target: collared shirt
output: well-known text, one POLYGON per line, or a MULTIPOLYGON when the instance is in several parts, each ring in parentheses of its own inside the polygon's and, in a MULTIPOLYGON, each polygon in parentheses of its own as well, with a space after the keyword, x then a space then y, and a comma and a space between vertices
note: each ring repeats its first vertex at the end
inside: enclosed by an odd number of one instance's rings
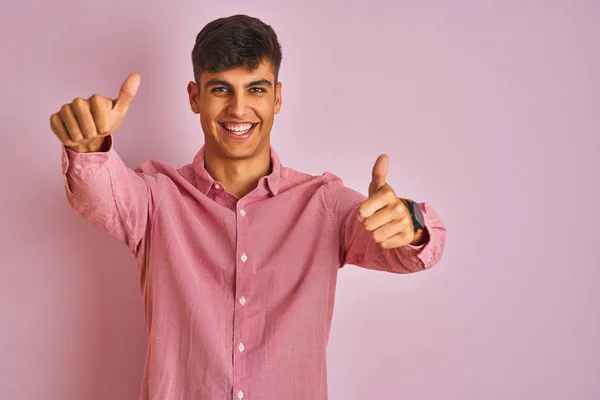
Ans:
POLYGON ((438 262, 443 252, 446 230, 435 211, 426 203, 420 203, 430 240, 425 245, 383 250, 372 238, 372 234, 365 230, 357 211, 365 196, 345 186, 340 178, 328 172, 314 176, 284 167, 271 146, 272 173, 260 179, 256 188, 240 199, 229 193, 222 183, 214 180, 204 168, 204 146, 200 149, 192 162, 179 168, 154 160, 145 161, 134 169, 127 167, 114 149, 113 138, 109 135, 106 152, 77 153, 63 146, 63 176, 67 200, 76 213, 126 244, 137 261, 148 339, 141 393, 141 400, 327 400, 326 348, 330 331, 338 270, 346 264, 393 273, 408 273, 428 269, 438 262))

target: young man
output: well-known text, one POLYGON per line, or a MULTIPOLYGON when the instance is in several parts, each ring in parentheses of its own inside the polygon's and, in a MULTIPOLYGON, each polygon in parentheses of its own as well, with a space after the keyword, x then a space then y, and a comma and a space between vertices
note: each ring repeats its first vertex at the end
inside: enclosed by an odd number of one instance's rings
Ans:
POLYGON ((51 128, 63 145, 63 175, 68 204, 80 215, 125 243, 136 257, 148 333, 148 345, 140 399, 169 400, 217 400, 228 399, 271 400, 322 400, 327 398, 326 349, 331 322, 338 269, 346 264, 395 273, 410 273, 430 268, 440 260, 447 230, 429 205, 400 198, 386 182, 388 158, 382 154, 375 163, 368 198, 344 185, 340 179, 329 172, 316 177, 284 167, 270 144, 271 127, 282 102, 282 84, 277 80, 282 54, 275 32, 258 19, 239 15, 212 21, 198 34, 192 54, 195 79, 187 87, 192 112, 198 114, 206 142, 191 163, 179 168, 151 159, 133 170, 124 165, 114 147, 113 133, 118 129, 139 86, 140 75, 133 73, 126 79, 116 100, 93 94, 88 100, 77 98, 50 118, 51 128))

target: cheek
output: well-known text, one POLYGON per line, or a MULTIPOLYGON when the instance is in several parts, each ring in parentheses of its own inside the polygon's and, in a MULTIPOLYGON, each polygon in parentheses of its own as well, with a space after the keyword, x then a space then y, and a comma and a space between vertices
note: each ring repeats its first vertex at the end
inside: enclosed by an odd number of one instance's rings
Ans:
POLYGON ((264 102, 255 108, 255 109, 258 116, 264 123, 268 123, 272 121, 274 117, 275 111, 275 109, 274 104, 272 104, 268 102, 264 102))
POLYGON ((213 110, 205 105, 199 107, 199 114, 200 122, 202 127, 204 131, 209 131, 213 130, 213 126, 217 123, 215 122, 216 116, 213 110))
POLYGON ((220 106, 217 102, 201 100, 198 104, 199 108, 201 121, 206 124, 216 123, 215 120, 220 114, 222 110, 220 106))
POLYGON ((215 103, 218 103, 218 98, 217 98, 209 93, 204 92, 199 95, 198 99, 198 103, 199 107, 203 109, 208 110, 214 107, 215 103))

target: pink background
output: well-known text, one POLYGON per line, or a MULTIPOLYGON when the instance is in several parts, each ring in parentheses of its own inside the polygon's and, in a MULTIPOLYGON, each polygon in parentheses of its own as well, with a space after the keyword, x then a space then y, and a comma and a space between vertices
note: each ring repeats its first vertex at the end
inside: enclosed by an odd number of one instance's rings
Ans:
POLYGON ((381 151, 390 154, 389 181, 400 195, 430 202, 441 215, 449 230, 446 251, 439 265, 427 272, 404 276, 352 268, 341 270, 328 354, 330 399, 396 399, 427 400, 600 399, 600 262, 592 255, 598 240, 598 170, 600 91, 600 2, 591 1, 388 1, 349 2, 312 1, 286 5, 280 1, 179 2, 106 0, 101 2, 37 1, 3 3, 0 27, 2 89, 0 95, 2 200, 0 210, 0 398, 24 400, 137 399, 146 341, 134 262, 126 247, 74 214, 67 206, 61 175, 60 145, 49 129, 49 116, 77 96, 88 97, 94 93, 114 97, 126 75, 135 70, 143 76, 140 90, 118 135, 118 152, 131 167, 149 157, 180 165, 189 162, 204 141, 198 119, 190 110, 185 87, 192 76, 190 54, 196 34, 210 19, 245 12, 259 17, 276 29, 283 47, 283 107, 273 130, 273 144, 286 165, 315 175, 328 170, 342 177, 348 185, 366 194, 372 165, 381 151))

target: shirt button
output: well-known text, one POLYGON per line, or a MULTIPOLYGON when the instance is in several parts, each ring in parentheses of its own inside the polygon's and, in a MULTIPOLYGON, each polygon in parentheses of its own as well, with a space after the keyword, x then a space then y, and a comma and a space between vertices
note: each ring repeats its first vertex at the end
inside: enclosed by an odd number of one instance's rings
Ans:
POLYGON ((237 395, 238 398, 241 399, 244 397, 244 393, 240 390, 237 395))
POLYGON ((242 306, 245 305, 246 301, 245 297, 242 297, 239 301, 242 306))
POLYGON ((77 164, 76 163, 75 168, 79 170, 82 169, 82 165, 81 164, 77 164))
POLYGON ((242 352, 245 350, 245 347, 243 343, 240 343, 238 347, 239 351, 242 352))
POLYGON ((242 209, 241 208, 240 213, 243 217, 244 215, 245 217, 246 213, 244 209, 242 209))
POLYGON ((241 260, 244 262, 246 262, 248 258, 246 254, 244 252, 241 257, 241 260))
POLYGON ((220 185, 219 184, 215 184, 215 189, 219 190, 220 189, 220 185))

